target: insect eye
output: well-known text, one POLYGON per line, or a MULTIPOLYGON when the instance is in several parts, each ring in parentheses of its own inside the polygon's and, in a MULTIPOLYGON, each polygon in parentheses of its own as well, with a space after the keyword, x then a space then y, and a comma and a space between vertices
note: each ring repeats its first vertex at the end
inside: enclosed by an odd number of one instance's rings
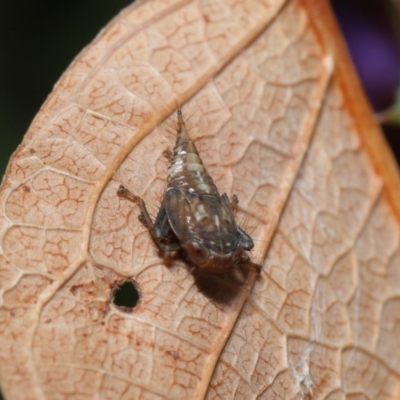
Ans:
POLYGON ((201 266, 203 264, 208 261, 210 254, 209 256, 209 251, 201 244, 198 241, 194 240, 189 240, 186 245, 186 249, 188 256, 193 263, 197 266, 201 266))

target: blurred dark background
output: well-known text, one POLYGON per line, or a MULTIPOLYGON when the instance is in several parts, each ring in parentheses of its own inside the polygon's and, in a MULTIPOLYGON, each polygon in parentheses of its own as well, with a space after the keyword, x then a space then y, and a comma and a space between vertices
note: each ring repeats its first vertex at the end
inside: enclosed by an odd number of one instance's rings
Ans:
MULTIPOLYGON (((21 141, 33 118, 61 75, 84 46, 88 45, 106 23, 124 7, 130 4, 131 0, 102 0, 92 1, 70 0, 24 0, 16 2, 2 2, 0 7, 0 177, 2 176, 11 153, 21 141)), ((396 0, 332 0, 333 7, 337 15, 367 93, 375 110, 381 111, 387 108, 393 103, 400 80, 400 5, 396 6, 396 0)), ((398 129, 386 124, 384 127, 388 140, 396 152, 400 145, 398 129)))
POLYGON ((132 0, 95 0, 90 1, 74 0, 21 0, 17 1, 2 1, 0 5, 0 181, 11 153, 15 150, 36 114, 57 81, 68 66, 83 48, 90 43, 104 26, 122 9, 132 3, 132 0))
POLYGON ((396 120, 396 124, 386 122, 382 124, 383 131, 399 165, 400 161, 400 97, 395 98, 400 86, 400 0, 330 0, 344 35, 353 60, 364 87, 366 93, 375 112, 382 117, 383 111, 391 108, 389 119, 396 120))

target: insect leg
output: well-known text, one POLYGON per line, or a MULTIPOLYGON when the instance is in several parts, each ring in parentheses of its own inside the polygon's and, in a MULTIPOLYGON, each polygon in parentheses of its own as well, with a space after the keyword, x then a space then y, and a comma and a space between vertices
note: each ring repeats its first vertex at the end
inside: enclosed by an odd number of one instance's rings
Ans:
POLYGON ((262 266, 252 262, 249 262, 248 265, 254 268, 259 276, 260 272, 261 274, 262 266))
POLYGON ((169 233, 170 227, 165 208, 164 201, 163 201, 157 216, 153 227, 152 227, 155 239, 158 241, 166 237, 167 237, 168 233, 169 233))
POLYGON ((181 246, 180 246, 179 242, 176 237, 173 233, 168 219, 165 207, 165 201, 164 199, 159 211, 154 224, 150 229, 151 234, 153 238, 159 246, 163 251, 168 252, 179 250, 181 246))
POLYGON ((120 197, 122 197, 127 199, 133 202, 138 202, 140 198, 132 193, 127 188, 122 185, 120 185, 118 189, 117 194, 120 197))
POLYGON ((231 207, 233 211, 237 211, 236 210, 238 206, 239 202, 238 198, 236 194, 233 194, 230 204, 231 204, 231 207))
POLYGON ((163 156, 167 158, 168 160, 172 160, 173 154, 173 152, 171 150, 167 149, 162 152, 163 156))
POLYGON ((248 256, 244 257, 242 257, 241 263, 237 265, 240 269, 244 268, 248 269, 249 267, 254 269, 256 271, 257 275, 260 275, 262 268, 262 266, 250 261, 248 256))
POLYGON ((138 203, 141 211, 141 213, 138 218, 143 224, 151 229, 153 228, 153 223, 149 215, 143 199, 142 199, 131 192, 125 187, 121 184, 117 192, 117 195, 135 203, 138 203))
POLYGON ((173 234, 171 230, 165 209, 164 200, 162 204, 154 224, 148 212, 143 199, 135 195, 125 187, 121 185, 117 191, 117 195, 139 204, 141 212, 138 218, 149 230, 153 239, 164 252, 179 250, 180 246, 173 234))

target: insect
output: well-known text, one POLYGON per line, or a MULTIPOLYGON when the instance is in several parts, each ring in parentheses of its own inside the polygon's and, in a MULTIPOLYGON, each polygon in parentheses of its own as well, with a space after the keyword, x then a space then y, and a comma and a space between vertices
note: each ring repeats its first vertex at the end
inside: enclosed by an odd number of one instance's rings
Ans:
POLYGON ((189 135, 182 116, 182 111, 177 109, 177 138, 168 170, 167 185, 158 214, 154 223, 150 217, 143 199, 135 195, 122 185, 119 188, 117 194, 139 204, 141 212, 139 219, 149 230, 153 239, 162 251, 167 252, 181 250, 184 256, 189 263, 205 272, 218 273, 224 273, 239 265, 243 265, 249 261, 248 251, 255 247, 252 238, 241 227, 236 224, 234 213, 238 205, 238 197, 233 195, 231 202, 225 193, 220 195, 214 182, 204 166, 196 147, 189 135))

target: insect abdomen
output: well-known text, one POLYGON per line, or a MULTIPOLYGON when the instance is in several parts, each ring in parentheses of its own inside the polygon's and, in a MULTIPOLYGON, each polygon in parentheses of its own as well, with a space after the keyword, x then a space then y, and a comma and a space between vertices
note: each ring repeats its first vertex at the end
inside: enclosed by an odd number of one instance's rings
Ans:
POLYGON ((174 150, 170 166, 168 170, 168 187, 179 188, 198 194, 209 194, 219 196, 218 191, 211 177, 206 170, 198 153, 196 146, 190 138, 183 122, 181 113, 178 110, 178 136, 174 150))

